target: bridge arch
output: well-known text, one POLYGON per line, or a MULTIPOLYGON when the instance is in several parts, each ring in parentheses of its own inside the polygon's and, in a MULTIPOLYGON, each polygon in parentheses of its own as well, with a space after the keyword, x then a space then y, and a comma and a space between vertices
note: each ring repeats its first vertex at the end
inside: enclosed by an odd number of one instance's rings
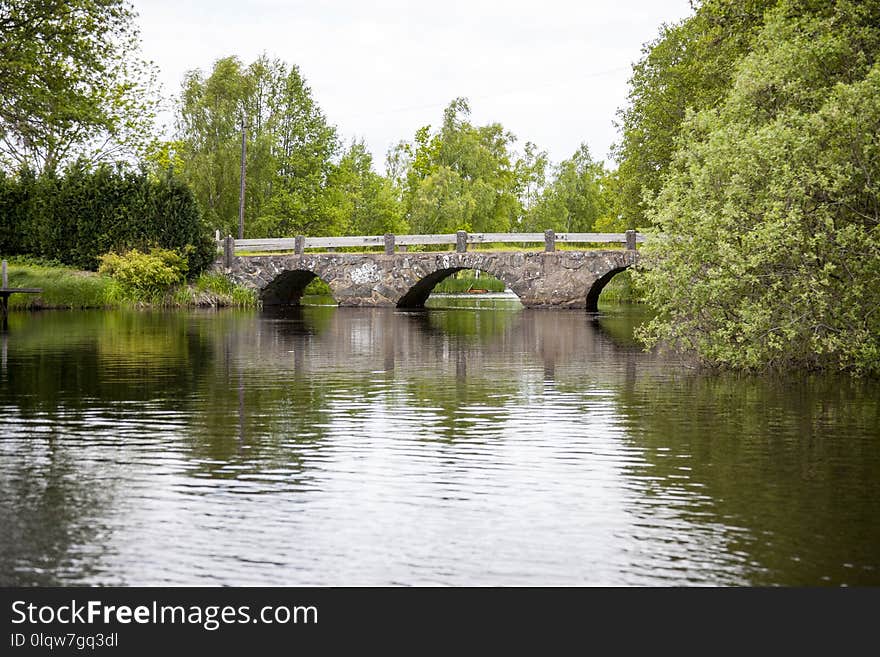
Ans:
POLYGON ((631 265, 628 264, 623 266, 612 269, 596 279, 589 288, 587 292, 586 303, 586 312, 598 312, 598 301, 602 291, 614 276, 630 268, 631 265))
POLYGON ((422 308, 437 284, 460 271, 469 270, 476 270, 494 277, 504 283, 506 288, 512 289, 510 282, 505 280, 506 276, 503 272, 492 271, 494 268, 485 266, 483 262, 476 265, 444 267, 428 274, 410 286, 408 290, 401 296, 396 305, 400 308, 422 308))
POLYGON ((299 306, 305 289, 316 277, 329 284, 327 280, 316 272, 309 269, 287 269, 280 272, 265 285, 259 292, 262 303, 269 306, 288 305, 299 306))

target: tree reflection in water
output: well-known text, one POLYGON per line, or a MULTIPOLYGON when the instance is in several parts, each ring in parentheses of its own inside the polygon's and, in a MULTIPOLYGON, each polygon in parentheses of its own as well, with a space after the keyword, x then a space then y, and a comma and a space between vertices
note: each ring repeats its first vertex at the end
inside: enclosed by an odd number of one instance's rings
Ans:
POLYGON ((13 316, 0 371, 0 450, 0 579, 4 584, 250 582, 277 583, 280 563, 285 583, 332 583, 368 583, 407 582, 765 584, 878 583, 880 465, 878 382, 816 376, 803 378, 743 377, 694 372, 644 353, 629 337, 640 312, 535 311, 495 306, 490 310, 444 308, 410 312, 310 306, 261 312, 161 313, 51 313, 13 316))

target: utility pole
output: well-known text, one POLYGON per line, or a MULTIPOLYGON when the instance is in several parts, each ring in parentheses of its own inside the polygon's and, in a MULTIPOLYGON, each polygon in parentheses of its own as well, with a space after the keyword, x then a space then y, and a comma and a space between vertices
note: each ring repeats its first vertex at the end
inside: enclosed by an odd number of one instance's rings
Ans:
POLYGON ((242 115, 241 126, 241 161, 240 184, 239 222, 238 233, 238 239, 243 239, 244 235, 244 218, 245 196, 246 155, 246 125, 244 115, 242 115))

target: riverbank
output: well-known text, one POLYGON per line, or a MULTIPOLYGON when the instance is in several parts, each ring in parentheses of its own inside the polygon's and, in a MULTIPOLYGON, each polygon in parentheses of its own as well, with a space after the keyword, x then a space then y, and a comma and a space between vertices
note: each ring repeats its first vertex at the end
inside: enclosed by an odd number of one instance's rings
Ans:
POLYGON ((8 266, 9 283, 11 287, 42 288, 42 294, 10 295, 9 310, 68 309, 145 307, 167 307, 186 308, 209 307, 257 307, 258 299, 252 291, 234 284, 221 275, 204 273, 190 283, 172 287, 160 294, 148 295, 124 290, 110 277, 93 272, 79 270, 61 265, 36 261, 9 259, 8 266))

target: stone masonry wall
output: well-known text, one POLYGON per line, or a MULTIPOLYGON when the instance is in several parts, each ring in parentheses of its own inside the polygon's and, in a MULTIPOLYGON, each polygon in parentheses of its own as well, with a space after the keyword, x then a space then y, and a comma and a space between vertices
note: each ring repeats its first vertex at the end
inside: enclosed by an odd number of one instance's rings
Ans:
POLYGON ((489 273, 502 281, 516 293, 525 307, 591 308, 587 298, 598 299, 597 286, 604 286, 613 274, 637 263, 638 252, 633 250, 610 249, 589 251, 523 252, 454 252, 426 253, 412 252, 392 254, 316 253, 289 255, 240 256, 233 259, 232 267, 227 268, 220 259, 213 266, 213 270, 227 275, 235 282, 256 290, 266 305, 297 303, 305 286, 315 275, 328 284, 337 302, 343 306, 390 306, 419 307, 424 303, 436 283, 460 269, 476 269, 489 273))

